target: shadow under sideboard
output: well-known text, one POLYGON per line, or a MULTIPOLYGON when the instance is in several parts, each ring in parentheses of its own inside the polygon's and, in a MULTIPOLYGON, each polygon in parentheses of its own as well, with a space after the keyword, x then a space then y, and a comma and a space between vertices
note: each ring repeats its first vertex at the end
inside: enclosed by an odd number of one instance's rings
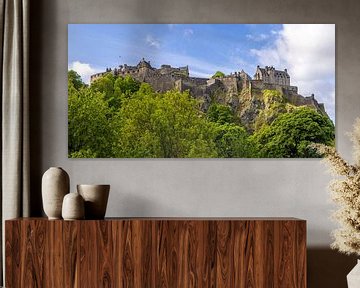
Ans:
POLYGON ((340 253, 329 248, 307 248, 307 260, 308 288, 347 288, 347 282, 346 278, 347 274, 351 271, 356 264, 356 256, 351 256, 340 253))

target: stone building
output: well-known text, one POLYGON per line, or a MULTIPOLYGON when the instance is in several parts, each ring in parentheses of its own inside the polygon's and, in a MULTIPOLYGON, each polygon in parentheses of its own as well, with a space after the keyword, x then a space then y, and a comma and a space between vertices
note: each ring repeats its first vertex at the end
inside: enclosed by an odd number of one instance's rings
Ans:
POLYGON ((290 85, 290 77, 286 69, 283 71, 276 70, 273 66, 265 66, 265 69, 258 66, 253 79, 243 70, 226 75, 222 77, 208 78, 190 77, 188 66, 180 67, 174 67, 165 64, 158 68, 152 67, 151 63, 143 58, 136 66, 120 65, 114 69, 108 68, 103 72, 92 75, 90 81, 92 82, 101 77, 107 73, 111 73, 116 76, 129 76, 141 82, 149 83, 155 91, 164 92, 173 89, 179 90, 181 92, 188 90, 192 96, 203 100, 203 109, 206 111, 211 102, 211 99, 215 96, 220 103, 229 104, 233 109, 237 109, 243 99, 239 99, 239 95, 245 95, 242 91, 248 91, 246 95, 252 99, 254 95, 258 95, 265 89, 280 91, 286 98, 291 103, 297 106, 305 105, 314 107, 319 111, 326 113, 323 104, 317 102, 313 95, 306 97, 298 94, 298 87, 290 85))
POLYGON ((260 68, 259 64, 258 66, 254 76, 254 80, 262 80, 264 83, 281 85, 288 86, 290 86, 290 77, 288 73, 287 74, 287 69, 284 69, 284 71, 277 70, 272 66, 265 66, 265 68, 260 68))
POLYGON ((107 68, 105 72, 102 72, 92 75, 90 80, 91 82, 101 77, 106 73, 111 73, 116 76, 124 76, 129 75, 136 79, 143 82, 145 78, 161 78, 161 76, 169 76, 175 79, 185 77, 189 77, 189 71, 188 66, 182 67, 171 67, 171 65, 163 65, 158 69, 151 66, 150 61, 146 61, 144 58, 135 66, 131 66, 126 64, 117 66, 115 69, 107 68))

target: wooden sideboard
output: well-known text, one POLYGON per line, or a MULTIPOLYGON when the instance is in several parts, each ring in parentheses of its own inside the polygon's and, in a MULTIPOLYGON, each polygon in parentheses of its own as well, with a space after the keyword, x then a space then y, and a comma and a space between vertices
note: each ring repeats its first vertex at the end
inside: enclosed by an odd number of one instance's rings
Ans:
POLYGON ((267 288, 301 288, 306 287, 306 221, 292 218, 120 218, 101 220, 87 220, 77 221, 49 220, 42 218, 23 218, 5 221, 6 265, 6 287, 43 287, 47 288, 80 287, 90 288, 111 287, 157 287, 182 288, 186 287, 267 288))

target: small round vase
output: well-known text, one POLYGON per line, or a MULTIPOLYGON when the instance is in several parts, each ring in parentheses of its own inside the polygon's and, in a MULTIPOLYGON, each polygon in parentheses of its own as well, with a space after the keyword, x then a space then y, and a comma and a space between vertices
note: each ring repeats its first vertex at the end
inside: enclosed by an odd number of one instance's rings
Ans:
POLYGON ((66 195, 65 196, 63 200, 62 211, 62 216, 64 220, 78 220, 83 219, 85 215, 84 206, 84 201, 81 195, 75 192, 76 193, 70 193, 66 195))
POLYGON ((93 185, 81 184, 77 185, 77 189, 78 193, 82 196, 85 202, 85 219, 104 219, 106 212, 107 205, 109 194, 110 189, 110 185, 93 185))
POLYGON ((51 167, 43 174, 42 181, 42 192, 43 208, 45 213, 49 219, 61 219, 62 205, 63 199, 65 195, 69 193, 69 187, 70 181, 69 176, 66 171, 59 167, 51 167))

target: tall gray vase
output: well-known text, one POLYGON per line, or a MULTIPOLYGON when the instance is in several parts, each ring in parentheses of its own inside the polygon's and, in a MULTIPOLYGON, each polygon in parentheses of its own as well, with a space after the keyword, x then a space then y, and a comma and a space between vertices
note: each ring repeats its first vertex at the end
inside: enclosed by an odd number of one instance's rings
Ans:
POLYGON ((70 181, 69 176, 66 171, 59 167, 51 167, 43 174, 42 181, 42 192, 43 208, 45 212, 49 219, 61 219, 62 207, 63 199, 65 195, 69 193, 69 189, 70 181))

